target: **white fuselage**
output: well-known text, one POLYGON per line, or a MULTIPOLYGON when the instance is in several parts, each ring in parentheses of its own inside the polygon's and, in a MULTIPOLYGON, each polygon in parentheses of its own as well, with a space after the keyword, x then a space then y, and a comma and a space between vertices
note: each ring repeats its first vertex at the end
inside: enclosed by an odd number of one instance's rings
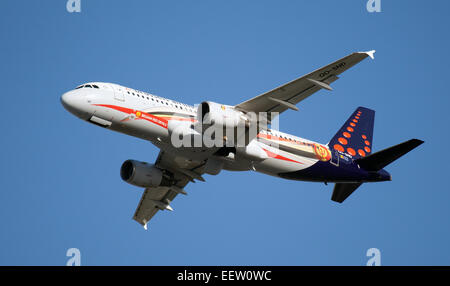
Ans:
POLYGON ((64 94, 61 99, 65 108, 78 117, 82 119, 106 128, 150 141, 159 148, 189 160, 204 161, 212 158, 216 161, 221 162, 221 169, 238 171, 253 170, 275 176, 281 173, 292 172, 308 168, 320 160, 324 161, 329 160, 326 155, 330 153, 328 147, 308 140, 274 130, 261 131, 246 147, 236 149, 234 153, 223 156, 216 155, 218 148, 192 147, 177 147, 172 142, 174 133, 180 130, 193 136, 202 136, 192 128, 196 121, 197 111, 196 107, 111 83, 94 82, 85 84, 64 94))

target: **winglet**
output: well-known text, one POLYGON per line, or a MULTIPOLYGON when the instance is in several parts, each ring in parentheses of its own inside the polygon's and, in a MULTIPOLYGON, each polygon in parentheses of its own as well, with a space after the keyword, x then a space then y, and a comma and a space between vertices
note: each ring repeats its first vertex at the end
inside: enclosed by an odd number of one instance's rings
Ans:
POLYGON ((374 57, 374 53, 376 52, 376 50, 372 50, 370 51, 365 52, 361 52, 359 53, 364 53, 368 55, 373 61, 374 57))

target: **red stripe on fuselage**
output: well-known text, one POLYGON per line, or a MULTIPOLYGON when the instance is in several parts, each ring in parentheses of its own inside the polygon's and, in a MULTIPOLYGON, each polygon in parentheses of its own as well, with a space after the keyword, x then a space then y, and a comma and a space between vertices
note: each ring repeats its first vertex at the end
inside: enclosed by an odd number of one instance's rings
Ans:
MULTIPOLYGON (((167 120, 186 121, 194 122, 198 121, 194 118, 189 118, 177 116, 169 116, 165 115, 163 116, 158 116, 156 117, 165 118, 167 120)), ((155 114, 154 116, 156 116, 155 114)))
POLYGON ((263 148, 263 149, 267 154, 269 157, 282 160, 296 163, 300 164, 304 164, 302 163, 291 159, 272 152, 263 148))
POLYGON ((127 114, 135 114, 136 116, 136 120, 141 119, 148 121, 162 127, 167 129, 168 127, 168 120, 165 119, 161 117, 155 116, 151 114, 136 110, 119 106, 114 105, 100 104, 94 104, 95 106, 99 106, 109 108, 120 111, 127 114), (137 114, 139 111, 140 115, 138 116, 137 114))

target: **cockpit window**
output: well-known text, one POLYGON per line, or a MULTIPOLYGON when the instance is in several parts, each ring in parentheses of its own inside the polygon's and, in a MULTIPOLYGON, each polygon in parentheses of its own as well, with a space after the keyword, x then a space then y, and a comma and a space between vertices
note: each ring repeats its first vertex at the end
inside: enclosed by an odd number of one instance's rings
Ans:
POLYGON ((75 89, 86 88, 94 88, 99 89, 99 86, 97 85, 91 84, 93 85, 87 84, 85 85, 81 85, 75 88, 75 89))

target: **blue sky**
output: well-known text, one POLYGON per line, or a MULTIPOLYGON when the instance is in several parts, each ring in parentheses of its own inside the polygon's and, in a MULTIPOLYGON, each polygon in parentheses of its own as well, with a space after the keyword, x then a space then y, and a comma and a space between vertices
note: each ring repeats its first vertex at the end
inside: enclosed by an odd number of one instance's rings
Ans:
POLYGON ((449 93, 445 70, 449 67, 449 1, 382 1, 382 13, 367 13, 365 1, 104 1, 82 0, 82 13, 67 13, 65 1, 7 1, 1 2, 0 49, 2 155, 0 205, 0 265, 65 265, 67 248, 80 248, 82 265, 365 265, 367 248, 380 248, 382 265, 450 265, 450 190, 447 183, 449 155, 447 148, 449 93), (287 111, 280 119, 280 130, 324 143, 329 140, 356 107, 363 106, 376 110, 374 149, 379 150, 412 138, 420 138, 426 143, 388 167, 393 176, 393 182, 364 185, 341 206, 331 201, 332 185, 282 180, 256 173, 223 172, 218 176, 207 176, 207 182, 188 185, 189 196, 177 198, 173 203, 174 212, 160 212, 145 231, 131 219, 142 191, 121 181, 118 171, 122 162, 130 158, 153 162, 158 154, 157 148, 142 140, 105 130, 81 121, 64 110, 60 103, 61 94, 88 80, 113 82, 191 104, 207 100, 233 105, 273 88, 355 51, 377 49, 374 61, 367 60, 343 74, 332 92, 321 91, 299 104, 300 112, 287 111))

